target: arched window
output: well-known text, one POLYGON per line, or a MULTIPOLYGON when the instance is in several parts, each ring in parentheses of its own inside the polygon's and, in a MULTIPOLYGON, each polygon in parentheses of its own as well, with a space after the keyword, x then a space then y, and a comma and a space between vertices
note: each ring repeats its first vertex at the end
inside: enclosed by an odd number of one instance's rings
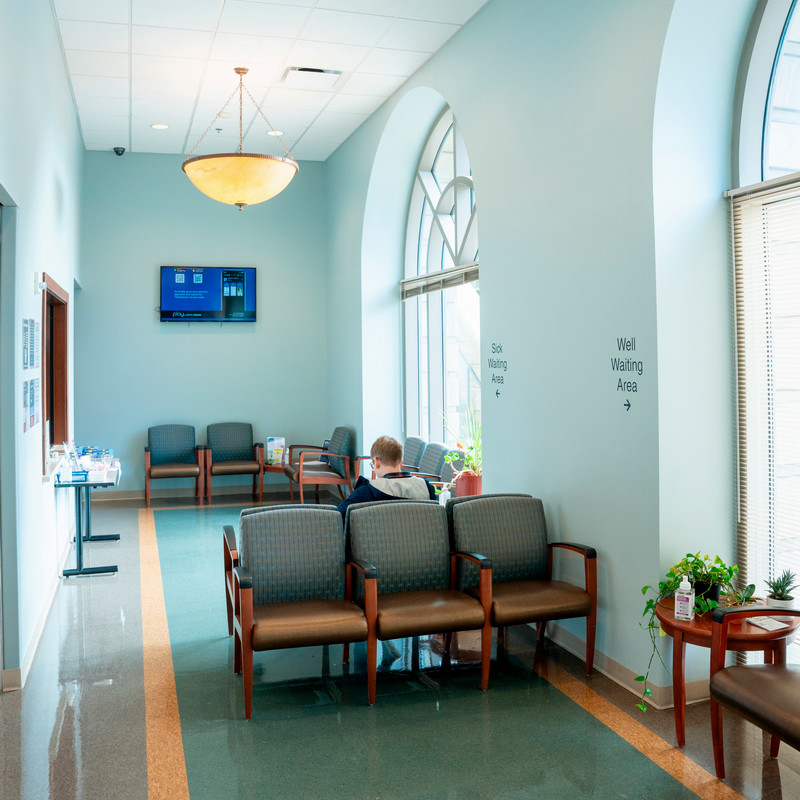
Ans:
POLYGON ((447 107, 434 124, 421 153, 410 201, 407 226, 405 278, 401 284, 405 312, 406 431, 432 441, 448 439, 447 429, 454 433, 465 429, 468 411, 480 420, 480 306, 479 302, 477 209, 468 155, 452 111, 447 107))
POLYGON ((763 179, 765 180, 800 171, 800 14, 794 1, 788 15, 772 73, 766 114, 763 147, 763 179))

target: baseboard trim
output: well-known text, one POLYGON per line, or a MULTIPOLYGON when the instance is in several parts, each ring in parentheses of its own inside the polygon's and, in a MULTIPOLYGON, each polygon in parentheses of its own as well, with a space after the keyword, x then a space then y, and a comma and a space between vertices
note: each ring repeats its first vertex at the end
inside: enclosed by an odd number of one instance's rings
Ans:
POLYGON ((21 669, 4 669, 1 674, 0 681, 3 692, 18 691, 22 689, 21 673, 21 669))

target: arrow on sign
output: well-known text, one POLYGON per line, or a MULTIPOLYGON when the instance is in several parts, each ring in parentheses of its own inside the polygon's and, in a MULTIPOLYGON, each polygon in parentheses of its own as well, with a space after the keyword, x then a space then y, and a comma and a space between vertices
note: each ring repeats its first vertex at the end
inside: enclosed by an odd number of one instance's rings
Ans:
POLYGON ((497 389, 496 392, 496 397, 499 398, 500 394, 499 389, 497 389))
POLYGON ((627 411, 629 411, 631 406, 629 399, 626 399, 626 403, 623 405, 625 406, 627 411))

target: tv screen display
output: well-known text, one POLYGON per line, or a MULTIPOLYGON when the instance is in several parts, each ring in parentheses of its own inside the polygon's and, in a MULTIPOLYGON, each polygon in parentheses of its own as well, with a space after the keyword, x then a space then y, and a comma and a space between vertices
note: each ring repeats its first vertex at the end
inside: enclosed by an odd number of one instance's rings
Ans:
POLYGON ((256 318, 256 268, 162 266, 160 280, 160 321, 209 321, 254 322, 256 318))

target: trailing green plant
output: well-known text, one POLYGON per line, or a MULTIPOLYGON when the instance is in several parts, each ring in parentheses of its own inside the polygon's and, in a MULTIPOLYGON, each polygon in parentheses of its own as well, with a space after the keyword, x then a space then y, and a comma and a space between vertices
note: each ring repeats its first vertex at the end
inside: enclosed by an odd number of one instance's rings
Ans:
MULTIPOLYGON (((745 605, 750 602, 755 590, 755 584, 750 584, 739 590, 736 585, 736 580, 739 570, 737 565, 727 565, 718 555, 713 558, 706 554, 701 556, 699 552, 695 554, 688 553, 685 557, 674 564, 667 572, 664 580, 660 581, 656 587, 649 585, 642 587, 642 595, 647 597, 642 615, 645 621, 639 624, 648 631, 652 645, 652 649, 645 673, 636 677, 635 680, 644 684, 640 702, 636 704, 639 709, 646 711, 645 698, 653 695, 648 685, 649 674, 656 658, 671 676, 669 668, 663 659, 657 644, 659 638, 665 635, 656 616, 656 607, 663 600, 674 595, 678 588, 684 575, 688 576, 693 585, 699 582, 720 586, 720 593, 728 596, 734 605, 745 605)), ((710 598, 696 596, 694 610, 696 614, 703 614, 717 607, 720 603, 710 598)))
POLYGON ((775 578, 765 580, 765 583, 769 589, 771 597, 778 600, 793 600, 792 590, 798 587, 797 579, 795 573, 789 570, 785 570, 782 574, 775 578))

